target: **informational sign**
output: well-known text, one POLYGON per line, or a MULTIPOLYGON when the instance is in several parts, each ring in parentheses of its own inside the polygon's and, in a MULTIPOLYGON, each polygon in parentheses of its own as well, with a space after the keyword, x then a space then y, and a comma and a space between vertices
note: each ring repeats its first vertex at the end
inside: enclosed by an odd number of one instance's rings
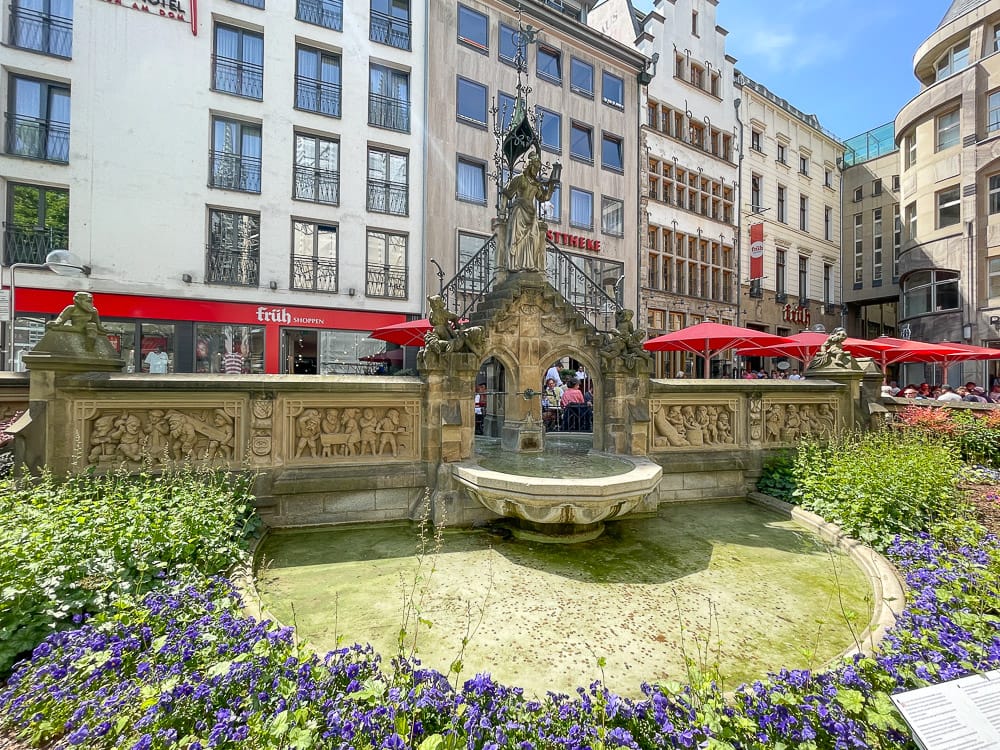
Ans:
POLYGON ((895 695, 892 700, 911 729, 918 745, 924 750, 995 750, 1000 747, 1000 669, 895 695))
POLYGON ((7 321, 10 317, 10 289, 5 289, 0 291, 0 320, 7 321))
POLYGON ((764 277, 764 265, 763 261, 764 251, 764 236, 763 231, 764 227, 763 223, 751 224, 749 228, 750 238, 750 282, 764 277))

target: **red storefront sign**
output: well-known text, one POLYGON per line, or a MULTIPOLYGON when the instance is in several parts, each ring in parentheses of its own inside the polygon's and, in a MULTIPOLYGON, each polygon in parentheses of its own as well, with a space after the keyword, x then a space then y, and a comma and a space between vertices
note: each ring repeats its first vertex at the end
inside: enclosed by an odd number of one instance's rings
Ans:
POLYGON ((601 241, 583 236, 569 234, 551 230, 547 230, 546 237, 549 241, 566 246, 587 250, 594 252, 600 252, 601 248, 601 241))
POLYGON ((787 304, 782 309, 782 314, 783 320, 801 324, 805 326, 809 326, 811 322, 811 316, 808 307, 794 306, 787 304))

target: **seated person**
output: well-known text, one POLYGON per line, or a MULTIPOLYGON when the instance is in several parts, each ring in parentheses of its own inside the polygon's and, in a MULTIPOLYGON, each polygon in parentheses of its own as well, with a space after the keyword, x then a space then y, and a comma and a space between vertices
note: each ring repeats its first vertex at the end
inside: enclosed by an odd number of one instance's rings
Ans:
POLYGON ((558 409, 561 405, 561 399, 564 389, 560 387, 553 378, 549 377, 545 382, 541 397, 543 421, 546 429, 550 429, 554 427, 558 419, 558 409))
POLYGON ((572 380, 562 396, 561 403, 563 409, 562 426, 563 430, 572 431, 583 429, 583 422, 586 415, 587 406, 583 394, 580 389, 578 381, 572 380))

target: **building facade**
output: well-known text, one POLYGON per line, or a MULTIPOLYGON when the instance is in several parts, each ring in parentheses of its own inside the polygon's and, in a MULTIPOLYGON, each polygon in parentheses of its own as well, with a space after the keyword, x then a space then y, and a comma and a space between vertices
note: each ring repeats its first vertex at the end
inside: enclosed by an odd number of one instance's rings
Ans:
POLYGON ((264 5, 263 0, 176 0, 141 3, 51 1, 43 5, 16 0, 3 8, 5 136, 0 162, 0 194, 4 207, 4 280, 13 293, 17 326, 7 333, 8 357, 15 365, 40 334, 44 321, 68 303, 71 288, 91 291, 130 370, 148 369, 147 358, 158 346, 168 354, 168 372, 229 371, 304 373, 355 371, 382 344, 365 339, 372 329, 424 310, 422 194, 425 72, 423 7, 401 0, 343 3, 339 0, 300 0, 264 5), (90 269, 87 277, 67 280, 43 267, 49 250, 66 249, 90 269))
MULTIPOLYGON (((843 154, 843 144, 823 129, 816 115, 803 113, 785 100, 737 71, 736 80, 742 138, 740 162, 741 208, 741 246, 749 251, 741 253, 740 325, 782 336, 819 326, 828 331, 841 324, 841 190, 839 168, 843 154), (750 252, 755 239, 760 252, 750 252)), ((767 364, 755 358, 749 364, 758 368, 767 364)), ((793 361, 787 367, 799 367, 793 361)))
MULTIPOLYGON (((953 341, 1000 348, 1000 113, 1000 0, 955 0, 934 32, 920 45, 914 56, 914 72, 922 90, 901 109, 894 122, 900 157, 900 196, 903 232, 899 266, 900 297, 899 326, 916 340, 953 341)), ((997 361, 990 364, 970 363, 950 368, 949 376, 955 379, 997 377, 997 361)), ((905 376, 907 380, 928 375, 909 370, 905 376)))

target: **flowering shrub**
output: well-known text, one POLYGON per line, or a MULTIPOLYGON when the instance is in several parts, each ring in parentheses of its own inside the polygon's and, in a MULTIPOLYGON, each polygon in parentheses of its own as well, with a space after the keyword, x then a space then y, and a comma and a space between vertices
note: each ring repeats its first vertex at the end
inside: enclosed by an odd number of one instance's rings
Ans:
POLYGON ((921 406, 909 405, 897 416, 901 425, 931 435, 949 438, 954 440, 963 459, 970 462, 980 462, 1000 469, 1000 408, 983 412, 939 406, 921 406))

